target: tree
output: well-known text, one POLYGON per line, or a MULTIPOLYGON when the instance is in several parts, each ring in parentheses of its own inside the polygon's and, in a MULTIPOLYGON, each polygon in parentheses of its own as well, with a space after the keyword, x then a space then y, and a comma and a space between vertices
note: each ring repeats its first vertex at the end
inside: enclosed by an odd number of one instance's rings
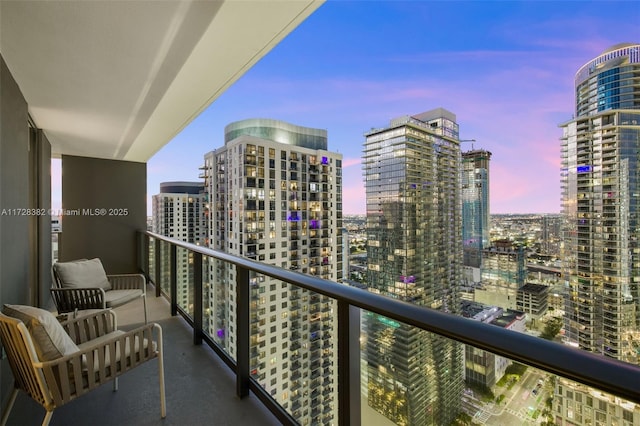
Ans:
POLYGON ((545 325, 544 329, 540 335, 540 337, 549 340, 553 340, 558 334, 562 328, 563 324, 562 318, 551 318, 545 325))

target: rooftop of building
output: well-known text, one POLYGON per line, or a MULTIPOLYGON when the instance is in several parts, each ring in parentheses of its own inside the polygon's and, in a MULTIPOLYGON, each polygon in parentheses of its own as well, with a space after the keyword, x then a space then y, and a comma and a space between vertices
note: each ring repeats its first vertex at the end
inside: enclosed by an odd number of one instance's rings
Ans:
POLYGON ((525 283, 519 290, 525 293, 540 294, 548 293, 549 289, 549 287, 545 285, 539 284, 529 283, 525 283))
POLYGON ((483 252, 501 252, 510 253, 521 252, 523 251, 523 247, 513 241, 505 239, 499 240, 493 240, 490 247, 483 249, 483 252))
POLYGON ((230 123, 225 128, 225 145, 241 136, 251 136, 279 143, 317 150, 327 150, 327 130, 301 126, 279 120, 264 118, 251 118, 230 123))
POLYGON ((198 194, 202 191, 204 187, 204 183, 202 181, 198 182, 175 181, 173 182, 164 182, 160 183, 160 193, 189 194, 198 194))
POLYGON ((602 53, 603 54, 627 47, 638 46, 640 47, 639 43, 624 42, 622 43, 616 44, 604 50, 602 53))
POLYGON ((522 318, 526 315, 524 312, 502 308, 495 306, 489 306, 478 302, 468 301, 464 300, 461 304, 461 308, 462 316, 468 318, 498 326, 503 328, 507 327, 515 321, 522 318))
POLYGON ((479 148, 481 149, 473 149, 469 151, 463 152, 462 155, 464 159, 471 159, 477 157, 485 157, 489 159, 492 155, 493 154, 489 151, 479 148))

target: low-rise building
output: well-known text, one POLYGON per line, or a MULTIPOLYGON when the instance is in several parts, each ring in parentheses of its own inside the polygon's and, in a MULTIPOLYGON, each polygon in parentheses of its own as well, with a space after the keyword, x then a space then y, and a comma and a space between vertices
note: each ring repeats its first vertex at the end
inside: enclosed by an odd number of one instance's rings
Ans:
MULTIPOLYGON (((493 387, 504 374, 507 368, 512 362, 511 360, 477 348, 472 346, 466 345, 465 350, 465 379, 467 383, 479 385, 489 388, 493 387)), ((507 329, 519 332, 525 332, 526 314, 523 312, 505 309, 494 306, 488 306, 474 302, 462 301, 462 315, 468 318, 498 326, 507 329)))
POLYGON ((534 322, 538 320, 547 313, 548 306, 548 299, 549 287, 539 284, 527 283, 518 290, 517 299, 517 309, 526 313, 529 315, 529 320, 534 322))

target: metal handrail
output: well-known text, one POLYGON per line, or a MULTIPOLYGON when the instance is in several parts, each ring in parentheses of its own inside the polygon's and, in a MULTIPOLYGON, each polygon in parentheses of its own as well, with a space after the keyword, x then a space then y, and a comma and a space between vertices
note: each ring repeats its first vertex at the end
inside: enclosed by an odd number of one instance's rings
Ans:
POLYGON ((475 347, 586 385, 636 403, 640 403, 640 367, 532 336, 446 313, 383 296, 360 289, 311 276, 177 240, 144 230, 144 235, 223 261, 228 262, 242 268, 272 277, 302 288, 325 295, 343 304, 348 304, 475 347))

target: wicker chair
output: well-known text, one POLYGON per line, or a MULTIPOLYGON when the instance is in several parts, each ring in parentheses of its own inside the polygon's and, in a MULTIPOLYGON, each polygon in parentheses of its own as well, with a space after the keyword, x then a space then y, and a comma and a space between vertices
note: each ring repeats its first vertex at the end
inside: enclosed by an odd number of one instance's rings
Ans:
POLYGON ((52 267, 53 286, 51 293, 58 313, 73 312, 77 310, 114 308, 142 298, 144 306, 144 313, 145 325, 148 321, 146 298, 146 281, 143 274, 129 274, 107 275, 99 259, 82 259, 70 262, 57 262, 52 267))
POLYGON ((114 390, 117 390, 117 377, 149 360, 158 358, 161 417, 166 417, 162 330, 158 324, 148 324, 128 332, 117 330, 115 316, 112 310, 105 310, 59 323, 51 313, 37 308, 6 305, 0 316, 0 334, 15 380, 15 386, 1 421, 1 426, 5 425, 19 390, 21 390, 45 408, 46 412, 42 425, 48 425, 55 409, 109 381, 114 381, 114 390), (52 355, 50 341, 56 341, 52 355), (60 339, 65 341, 62 349, 60 339), (27 317, 21 313, 26 309, 27 317))

